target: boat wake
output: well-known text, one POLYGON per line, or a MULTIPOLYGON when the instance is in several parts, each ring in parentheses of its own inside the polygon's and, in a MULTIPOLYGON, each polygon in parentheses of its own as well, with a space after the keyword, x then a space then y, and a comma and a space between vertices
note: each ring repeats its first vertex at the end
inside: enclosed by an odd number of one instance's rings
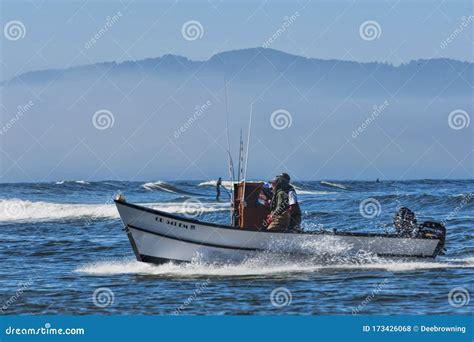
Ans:
POLYGON ((179 264, 171 262, 161 265, 156 265, 144 263, 133 260, 125 260, 103 261, 85 265, 76 269, 75 272, 90 275, 115 275, 126 274, 151 275, 173 277, 212 276, 218 277, 241 276, 280 275, 314 272, 364 270, 376 270, 392 272, 407 272, 420 270, 441 269, 470 269, 474 268, 474 257, 462 259, 452 259, 441 261, 409 261, 384 259, 372 256, 367 259, 349 260, 339 263, 328 262, 330 263, 296 262, 291 261, 279 262, 274 260, 270 261, 265 257, 260 257, 249 259, 244 262, 235 264, 212 264, 204 263, 199 260, 184 264, 179 264))
MULTIPOLYGON (((94 219, 118 219, 119 217, 117 210, 114 204, 110 203, 98 204, 90 204, 58 203, 38 201, 26 201, 18 199, 9 199, 7 200, 0 200, 0 222, 26 222, 49 221, 67 220, 91 218, 94 219)), ((179 202, 166 202, 162 203, 142 204, 146 206, 171 213, 180 214, 186 213, 188 209, 187 206, 179 202)), ((199 209, 201 213, 205 213, 223 211, 229 210, 229 204, 223 202, 219 203, 204 203, 199 209)))

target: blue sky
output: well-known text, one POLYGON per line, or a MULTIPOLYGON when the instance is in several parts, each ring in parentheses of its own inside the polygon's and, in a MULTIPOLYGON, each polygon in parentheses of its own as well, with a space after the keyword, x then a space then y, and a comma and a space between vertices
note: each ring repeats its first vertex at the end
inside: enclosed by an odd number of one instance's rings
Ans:
MULTIPOLYGON (((1 1, 0 80, 7 80, 26 72, 53 68, 62 69, 108 61, 133 61, 173 54, 204 61, 219 52, 264 46, 305 57, 366 62, 376 61, 397 65, 420 59, 445 58, 473 62, 473 1, 213 1, 25 1, 1 1), (186 31, 185 27, 197 27, 197 37, 186 31)), ((406 67, 394 68, 378 65, 375 73, 369 73, 370 66, 353 63, 321 63, 303 65, 307 60, 284 56, 277 57, 272 61, 253 48, 249 61, 260 60, 254 70, 245 60, 245 52, 232 54, 227 70, 239 64, 229 82, 230 127, 233 145, 241 128, 246 129, 250 104, 256 97, 255 135, 251 149, 250 164, 259 166, 250 170, 250 178, 264 179, 287 170, 299 179, 346 179, 471 178, 472 170, 472 64, 442 60, 413 63, 406 67), (390 104, 360 136, 351 137, 352 132, 373 116, 373 109, 386 101, 390 104), (285 113, 293 122, 282 129, 273 127, 273 113, 285 113), (274 63, 285 66, 276 73, 274 63)), ((210 179, 227 174, 223 85, 225 76, 215 69, 183 75, 165 68, 162 74, 151 68, 143 74, 131 64, 118 70, 94 67, 76 72, 70 71, 51 78, 51 73, 38 75, 1 88, 0 115, 0 182, 21 181, 50 181, 66 179, 210 179), (195 108, 210 100, 213 104, 178 140, 173 133, 194 115, 195 108), (106 127, 98 127, 94 118, 103 113, 112 121, 106 127)))
POLYGON ((317 58, 365 61, 382 61, 397 64, 420 58, 444 57, 472 61, 472 25, 466 29, 445 49, 440 49, 440 43, 459 27, 463 18, 473 14, 472 1, 270 1, 188 1, 178 2, 156 1, 16 1, 2 1, 1 25, 13 20, 22 21, 26 31, 25 38, 15 41, 1 39, 2 80, 26 71, 50 68, 58 68, 104 61, 136 60, 170 53, 183 55, 192 59, 206 59, 215 53, 228 50, 260 46, 280 28, 286 18, 298 12, 299 16, 270 47, 294 54, 317 58), (182 40, 181 32, 182 24, 190 20, 201 22, 203 29, 202 39, 193 41, 182 40), (380 26, 382 39, 363 41, 359 34, 359 25, 368 20, 376 21, 380 26), (92 48, 86 49, 83 45, 104 26, 107 18, 119 12, 123 15, 92 48))

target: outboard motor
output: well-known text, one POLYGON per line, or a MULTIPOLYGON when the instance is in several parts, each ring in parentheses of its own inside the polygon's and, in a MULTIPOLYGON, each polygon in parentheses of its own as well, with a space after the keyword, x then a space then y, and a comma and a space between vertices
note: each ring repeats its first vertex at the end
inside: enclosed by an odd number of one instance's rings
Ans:
POLYGON ((397 234, 402 237, 406 237, 430 239, 437 239, 439 242, 435 252, 436 255, 443 253, 446 233, 446 229, 443 223, 431 221, 428 221, 418 224, 414 212, 404 206, 397 211, 394 217, 394 224, 397 234))
POLYGON ((418 226, 415 214, 409 209, 405 207, 401 207, 397 212, 394 217, 394 224, 397 234, 403 237, 416 237, 418 234, 418 226))
POLYGON ((446 234, 446 229, 443 223, 431 221, 426 221, 419 225, 418 237, 430 239, 437 239, 440 241, 437 247, 435 254, 443 254, 446 234))

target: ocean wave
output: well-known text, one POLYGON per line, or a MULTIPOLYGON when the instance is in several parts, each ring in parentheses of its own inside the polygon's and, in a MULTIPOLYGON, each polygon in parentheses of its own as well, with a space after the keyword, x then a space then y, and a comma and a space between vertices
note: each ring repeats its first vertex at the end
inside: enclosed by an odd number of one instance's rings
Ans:
MULTIPOLYGON (((198 184, 198 186, 205 187, 215 187, 217 184, 217 180, 211 180, 203 182, 202 182, 198 184)), ((221 184, 224 187, 229 190, 230 190, 233 188, 233 184, 237 184, 239 182, 233 181, 235 182, 229 181, 225 181, 223 180, 221 184)))
POLYGON ((85 185, 89 185, 90 183, 84 180, 74 180, 70 181, 63 180, 55 182, 56 185, 70 184, 72 183, 85 185))
POLYGON ((346 190, 347 188, 347 187, 341 184, 324 181, 321 181, 320 184, 324 186, 332 187, 346 190))
POLYGON ((252 276, 278 274, 313 272, 331 270, 345 272, 349 270, 379 270, 393 272, 405 272, 434 269, 469 269, 474 268, 474 258, 456 259, 441 261, 410 261, 385 259, 372 256, 369 260, 363 257, 364 262, 359 261, 324 264, 315 264, 311 262, 277 262, 258 257, 238 264, 207 264, 197 260, 190 263, 179 264, 171 262, 160 265, 156 265, 130 260, 123 260, 101 261, 87 264, 77 268, 74 272, 94 275, 138 274, 149 275, 160 275, 170 277, 209 276, 252 276))
MULTIPOLYGON (((77 219, 85 218, 100 219, 115 219, 119 217, 115 204, 110 203, 96 204, 90 204, 58 203, 38 201, 34 202, 17 199, 11 199, 7 200, 0 200, 0 222, 27 222, 50 221, 77 219)), ((166 202, 161 203, 142 204, 142 205, 155 209, 177 214, 184 214, 188 208, 179 202, 166 202)), ((228 203, 216 203, 208 204, 204 203, 200 211, 204 213, 230 210, 228 203)))
POLYGON ((141 185, 141 187, 149 191, 162 191, 175 194, 193 195, 197 195, 194 193, 190 192, 180 189, 177 187, 165 182, 161 181, 157 181, 155 182, 148 182, 141 185))
POLYGON ((338 194, 335 192, 326 191, 308 190, 296 189, 296 193, 299 195, 325 195, 338 194))

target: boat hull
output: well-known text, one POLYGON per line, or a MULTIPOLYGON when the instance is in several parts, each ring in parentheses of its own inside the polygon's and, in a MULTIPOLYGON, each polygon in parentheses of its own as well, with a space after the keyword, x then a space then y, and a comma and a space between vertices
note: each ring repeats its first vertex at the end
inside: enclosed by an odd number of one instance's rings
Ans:
POLYGON ((290 254, 303 257, 333 255, 349 256, 365 253, 381 256, 400 257, 434 257, 438 254, 440 241, 436 239, 404 238, 389 234, 335 233, 330 232, 310 233, 295 233, 271 232, 236 228, 228 226, 206 223, 121 201, 115 201, 129 239, 138 261, 161 263, 169 261, 184 262, 190 262, 196 259, 206 262, 218 262, 241 261, 262 253, 290 254))

